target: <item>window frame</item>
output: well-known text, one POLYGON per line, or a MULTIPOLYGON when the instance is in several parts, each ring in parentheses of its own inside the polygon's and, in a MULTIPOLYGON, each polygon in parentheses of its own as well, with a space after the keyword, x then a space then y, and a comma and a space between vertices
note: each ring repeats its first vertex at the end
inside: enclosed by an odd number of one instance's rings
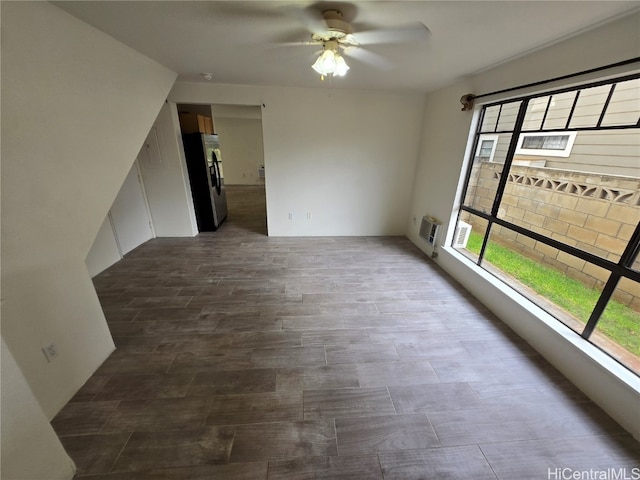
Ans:
MULTIPOLYGON (((587 341, 595 329, 602 314, 612 298, 620 279, 625 278, 640 283, 640 273, 632 268, 634 261, 640 257, 640 221, 636 226, 619 260, 615 262, 502 219, 498 215, 506 187, 509 172, 523 135, 538 133, 544 135, 573 133, 574 138, 580 131, 640 128, 640 117, 636 124, 614 125, 601 125, 616 84, 626 81, 640 78, 640 72, 629 75, 548 91, 492 102, 477 106, 477 123, 470 133, 473 155, 468 160, 461 175, 461 187, 458 193, 458 210, 452 218, 452 224, 456 225, 462 220, 461 215, 464 211, 488 221, 487 226, 476 264, 483 271, 495 276, 482 265, 486 247, 494 224, 502 227, 602 268, 609 272, 609 277, 602 289, 601 294, 582 332, 574 332, 587 341), (517 116, 512 130, 498 133, 511 133, 512 138, 507 152, 503 168, 495 194, 491 211, 482 211, 464 203, 470 186, 471 173, 484 136, 492 132, 482 132, 485 111, 489 108, 498 106, 501 110, 503 105, 520 102, 517 116), (529 100, 573 91, 577 92, 564 129, 530 131, 523 128, 529 100), (590 127, 570 128, 572 116, 581 90, 603 85, 611 85, 608 99, 604 104, 597 124, 590 127)), ((635 375, 640 377, 640 372, 635 372, 593 342, 589 342, 635 375)), ((497 277, 495 278, 522 297, 527 298, 511 284, 497 277)), ((446 245, 455 251, 452 238, 446 245)), ((463 255, 469 261, 474 261, 463 255)))

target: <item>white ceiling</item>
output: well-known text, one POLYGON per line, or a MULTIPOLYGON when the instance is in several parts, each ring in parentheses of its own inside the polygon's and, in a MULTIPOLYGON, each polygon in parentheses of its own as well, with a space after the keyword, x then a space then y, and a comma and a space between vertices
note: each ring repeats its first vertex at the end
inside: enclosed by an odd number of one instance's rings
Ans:
POLYGON ((389 60, 389 68, 383 69, 347 56, 351 69, 346 77, 331 79, 333 88, 356 88, 413 91, 430 91, 453 81, 560 40, 634 10, 640 5, 638 1, 382 1, 330 2, 286 1, 237 1, 61 1, 54 4, 178 73, 179 80, 207 82, 199 75, 205 71, 213 74, 212 83, 320 87, 327 86, 311 68, 318 47, 301 44, 310 38, 298 13, 308 6, 340 6, 354 24, 367 28, 396 27, 420 21, 430 29, 431 35, 428 40, 407 44, 373 45, 366 49, 389 60), (295 40, 301 43, 295 46, 280 44, 295 40))

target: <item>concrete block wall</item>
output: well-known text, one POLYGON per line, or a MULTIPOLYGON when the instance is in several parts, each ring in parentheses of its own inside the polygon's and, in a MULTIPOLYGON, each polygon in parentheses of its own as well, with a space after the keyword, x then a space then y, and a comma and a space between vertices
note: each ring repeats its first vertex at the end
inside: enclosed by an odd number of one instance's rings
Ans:
MULTIPOLYGON (((615 262, 619 261, 620 257, 640 218, 640 178, 617 176, 517 165, 512 165, 499 213, 500 218, 615 262)), ((607 271, 539 242, 499 226, 494 226, 492 239, 508 246, 535 260, 553 267, 591 287, 602 288, 609 276, 607 271)), ((465 203, 489 213, 503 167, 500 163, 482 162, 474 166, 465 203)), ((615 295, 618 301, 640 311, 640 297, 636 283, 623 278, 619 283, 615 295)), ((475 231, 484 231, 484 227, 476 222, 475 231)), ((636 260, 636 266, 640 269, 640 260, 636 260)))

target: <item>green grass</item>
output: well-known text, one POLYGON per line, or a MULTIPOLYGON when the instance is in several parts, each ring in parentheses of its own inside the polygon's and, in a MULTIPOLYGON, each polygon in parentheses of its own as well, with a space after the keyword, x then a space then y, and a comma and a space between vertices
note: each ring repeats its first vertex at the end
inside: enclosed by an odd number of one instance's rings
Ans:
MULTIPOLYGON (((483 258, 495 267, 501 270, 571 314, 581 322, 586 323, 600 295, 600 291, 586 286, 577 280, 565 276, 562 272, 537 262, 494 242, 489 242, 483 258)), ((604 311, 596 329, 635 355, 640 355, 640 313, 612 299, 604 311)), ((482 236, 476 232, 472 232, 466 249, 478 255, 482 244, 482 236)))

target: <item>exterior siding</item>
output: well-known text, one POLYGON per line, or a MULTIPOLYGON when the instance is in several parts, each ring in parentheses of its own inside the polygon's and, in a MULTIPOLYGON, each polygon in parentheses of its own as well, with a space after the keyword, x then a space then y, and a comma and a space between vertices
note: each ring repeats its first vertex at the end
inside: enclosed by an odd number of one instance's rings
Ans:
MULTIPOLYGON (((578 132, 570 157, 565 158, 556 157, 525 155, 516 155, 513 160, 546 160, 545 167, 574 171, 587 172, 634 177, 640 177, 640 129, 631 129, 627 130, 607 130, 578 132)), ((501 137, 493 161, 503 163, 508 145, 508 138, 504 153, 498 161, 498 149, 503 141, 501 137)))
MULTIPOLYGON (((543 153, 536 155, 518 153, 513 160, 520 163, 535 162, 538 166, 542 160, 545 167, 570 171, 585 172, 632 177, 640 177, 640 127, 639 129, 578 131, 573 147, 568 157, 549 156, 543 153)), ((562 130, 566 128, 570 113, 575 101, 575 107, 568 129, 595 127, 598 123, 610 92, 610 84, 581 90, 576 102, 576 92, 569 92, 532 99, 529 103, 523 126, 523 132, 532 132, 562 130)), ((634 125, 638 122, 640 111, 640 78, 617 83, 601 122, 601 126, 634 125)), ((487 108, 481 131, 488 134, 512 129, 520 102, 504 104, 500 112, 498 107, 487 108)), ((511 136, 509 133, 500 133, 492 162, 497 163, 504 163, 511 136)))

